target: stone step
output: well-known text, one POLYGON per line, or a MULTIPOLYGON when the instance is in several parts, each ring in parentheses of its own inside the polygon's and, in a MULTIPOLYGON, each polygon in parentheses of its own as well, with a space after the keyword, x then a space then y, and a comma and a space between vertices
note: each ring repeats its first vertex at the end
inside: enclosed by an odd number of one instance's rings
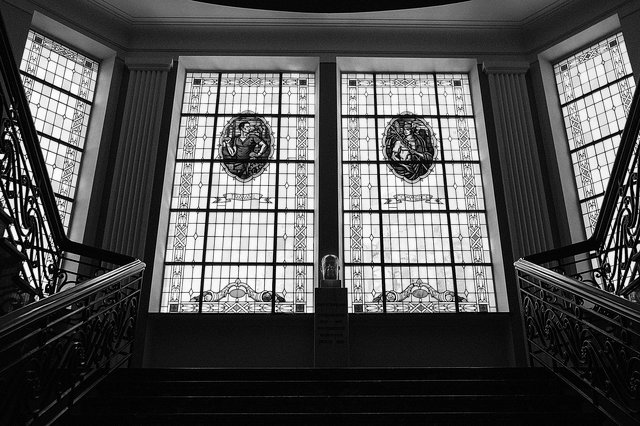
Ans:
POLYGON ((406 412, 435 413, 446 412, 535 412, 542 407, 550 411, 560 411, 570 409, 578 410, 578 400, 572 397, 555 395, 412 395, 376 395, 372 396, 354 395, 338 395, 331 393, 324 395, 299 395, 275 396, 254 395, 250 393, 242 396, 204 396, 200 395, 182 396, 139 396, 127 395, 87 400, 85 406, 79 406, 78 411, 98 415, 109 414, 116 406, 120 414, 201 413, 234 413, 238 412, 281 413, 293 412, 300 413, 331 413, 406 412))
POLYGON ((547 370, 536 368, 345 368, 325 369, 303 368, 255 369, 120 369, 90 393, 66 415, 63 424, 75 425, 132 424, 138 425, 165 424, 210 424, 241 425, 291 423, 326 426, 327 422, 339 424, 409 425, 418 424, 484 424, 535 425, 576 424, 591 425, 602 424, 602 417, 590 406, 547 370))
POLYGON ((552 411, 541 408, 537 411, 531 412, 512 411, 508 412, 443 412, 435 413, 403 412, 387 413, 383 412, 359 413, 262 413, 258 412, 252 413, 241 412, 220 414, 198 413, 150 414, 120 414, 114 413, 92 417, 76 416, 64 419, 60 424, 72 426, 89 425, 96 426, 109 425, 129 426, 148 425, 221 425, 230 426, 241 425, 245 426, 260 425, 297 424, 307 426, 348 425, 368 425, 379 426, 400 425, 404 426, 413 425, 428 426, 449 425, 473 425, 556 426, 576 425, 587 426, 603 425, 602 420, 589 413, 558 411, 552 411))
POLYGON ((543 368, 475 367, 443 368, 401 367, 379 368, 310 368, 209 368, 125 369, 117 370, 108 380, 124 384, 142 381, 221 381, 228 380, 232 381, 289 380, 347 380, 351 379, 360 380, 398 380, 402 379, 413 380, 494 380, 527 379, 544 381, 553 378, 552 374, 543 368))
POLYGON ((535 394, 561 394, 562 387, 549 389, 547 381, 536 379, 470 379, 445 380, 441 379, 388 379, 384 380, 376 379, 358 380, 257 380, 253 381, 239 380, 196 380, 174 381, 170 380, 152 381, 148 380, 128 381, 125 386, 121 381, 107 380, 101 387, 101 395, 105 397, 113 395, 184 396, 197 394, 203 396, 242 395, 250 394, 255 395, 323 395, 329 392, 340 395, 400 395, 423 394, 437 395, 460 394, 520 394, 524 393, 535 394))

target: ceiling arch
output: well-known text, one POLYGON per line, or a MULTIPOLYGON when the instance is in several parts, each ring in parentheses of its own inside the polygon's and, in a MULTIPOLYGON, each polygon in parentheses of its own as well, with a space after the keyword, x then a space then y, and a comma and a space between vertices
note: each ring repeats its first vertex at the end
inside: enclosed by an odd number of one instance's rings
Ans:
POLYGON ((396 0, 392 1, 386 0, 360 0, 338 1, 334 0, 322 1, 311 1, 271 0, 267 2, 263 0, 193 0, 196 1, 220 5, 253 9, 294 12, 315 13, 342 13, 369 12, 391 10, 397 10, 435 6, 463 2, 468 0, 396 0))

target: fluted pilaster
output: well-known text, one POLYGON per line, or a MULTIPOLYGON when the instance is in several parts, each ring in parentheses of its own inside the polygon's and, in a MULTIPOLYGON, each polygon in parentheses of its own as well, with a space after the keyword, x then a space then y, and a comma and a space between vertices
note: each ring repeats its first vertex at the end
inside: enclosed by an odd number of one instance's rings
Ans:
POLYGON ((488 76, 500 163, 514 259, 549 249, 553 247, 553 242, 545 193, 531 111, 525 76, 529 64, 492 64, 484 63, 484 71, 488 76))
POLYGON ((162 58, 128 58, 124 61, 130 72, 115 165, 113 172, 109 206, 105 227, 104 246, 110 250, 142 258, 148 225, 149 209, 158 150, 162 113, 164 105, 168 73, 173 63, 172 59, 162 58))

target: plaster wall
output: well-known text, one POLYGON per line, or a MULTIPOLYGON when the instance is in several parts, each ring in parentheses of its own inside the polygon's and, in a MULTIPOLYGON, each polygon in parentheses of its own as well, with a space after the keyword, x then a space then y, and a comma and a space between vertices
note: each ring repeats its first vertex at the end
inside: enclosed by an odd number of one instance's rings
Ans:
MULTIPOLYGON (((197 367, 312 367, 314 362, 313 315, 218 315, 173 315, 151 314, 147 322, 148 336, 143 365, 150 368, 197 367)), ((358 367, 411 366, 442 367, 469 366, 484 367, 488 366, 503 367, 513 366, 515 362, 508 314, 484 315, 389 315, 381 316, 351 315, 350 320, 350 365, 358 367)))

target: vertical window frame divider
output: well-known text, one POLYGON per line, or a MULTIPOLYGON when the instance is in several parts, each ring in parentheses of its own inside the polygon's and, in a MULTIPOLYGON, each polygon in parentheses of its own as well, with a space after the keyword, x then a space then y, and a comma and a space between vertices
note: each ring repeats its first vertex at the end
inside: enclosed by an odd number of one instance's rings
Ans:
MULTIPOLYGON (((492 243, 491 232, 492 232, 489 226, 489 213, 487 207, 487 202, 485 182, 485 178, 483 174, 483 162, 479 156, 477 161, 471 159, 466 163, 471 164, 477 164, 479 171, 478 178, 484 195, 483 196, 484 210, 479 209, 475 212, 484 214, 487 226, 487 245, 491 261, 487 262, 484 258, 483 264, 487 264, 491 266, 491 278, 493 282, 494 299, 496 304, 496 309, 498 309, 498 300, 495 280, 497 268, 494 268, 495 264, 494 244, 492 243)), ((474 97, 473 90, 469 90, 469 94, 472 108, 474 114, 472 116, 474 129, 478 134, 478 122, 476 118, 476 110, 474 109, 474 97)), ((455 302, 457 307, 459 303, 459 299, 457 289, 457 279, 454 282, 456 292, 455 295, 456 299, 455 302)), ((490 308, 491 304, 488 299, 487 309, 490 313, 490 308)), ((464 264, 465 266, 471 266, 476 262, 472 259, 472 264, 464 264)), ((486 162, 484 162, 484 167, 486 167, 486 162)), ((479 102, 483 102, 481 98, 479 102)), ((462 117, 458 115, 456 118, 462 117)), ((463 166, 466 162, 462 162, 463 166)))
POLYGON ((276 284, 277 266, 278 230, 279 200, 279 187, 280 165, 280 157, 281 145, 280 140, 281 132, 282 110, 283 72, 279 72, 278 110, 276 132, 276 147, 275 151, 276 157, 275 166, 276 166, 274 198, 274 218, 273 237, 272 242, 273 246, 272 251, 272 283, 271 287, 272 291, 271 302, 271 313, 276 314, 276 284))
MULTIPOLYGON (((216 98, 216 105, 214 114, 213 135, 213 142, 210 160, 208 161, 210 167, 208 180, 207 199, 207 206, 205 212, 204 236, 204 241, 202 253, 202 259, 201 263, 202 267, 200 283, 200 292, 198 314, 202 314, 204 297, 204 287, 206 266, 205 263, 207 250, 207 246, 209 241, 208 231, 209 225, 209 219, 211 212, 211 207, 210 202, 211 198, 214 160, 216 155, 215 146, 219 116, 220 95, 222 76, 222 72, 217 72, 218 78, 216 98)), ((185 87, 186 85, 186 78, 185 80, 185 87)))
POLYGON ((448 193, 448 185, 446 169, 446 162, 444 154, 444 140, 442 132, 442 117, 440 107, 437 82, 438 82, 438 74, 434 72, 432 76, 434 83, 435 100, 438 128, 438 134, 440 141, 440 153, 442 164, 443 185, 445 193, 445 202, 446 214, 448 218, 447 222, 448 238, 449 251, 451 258, 450 263, 452 270, 453 288, 454 294, 455 312, 459 314, 459 299, 455 260, 453 246, 453 237, 451 225, 451 211, 448 193))
POLYGON ((377 88, 377 73, 373 72, 373 92, 374 120, 376 139, 376 162, 378 194, 378 211, 380 240, 380 264, 381 272, 382 292, 383 314, 387 313, 387 300, 386 278, 385 267, 386 263, 384 257, 385 252, 384 247, 384 230, 383 215, 381 191, 381 165, 379 149, 381 143, 378 123, 379 119, 378 115, 377 88))

